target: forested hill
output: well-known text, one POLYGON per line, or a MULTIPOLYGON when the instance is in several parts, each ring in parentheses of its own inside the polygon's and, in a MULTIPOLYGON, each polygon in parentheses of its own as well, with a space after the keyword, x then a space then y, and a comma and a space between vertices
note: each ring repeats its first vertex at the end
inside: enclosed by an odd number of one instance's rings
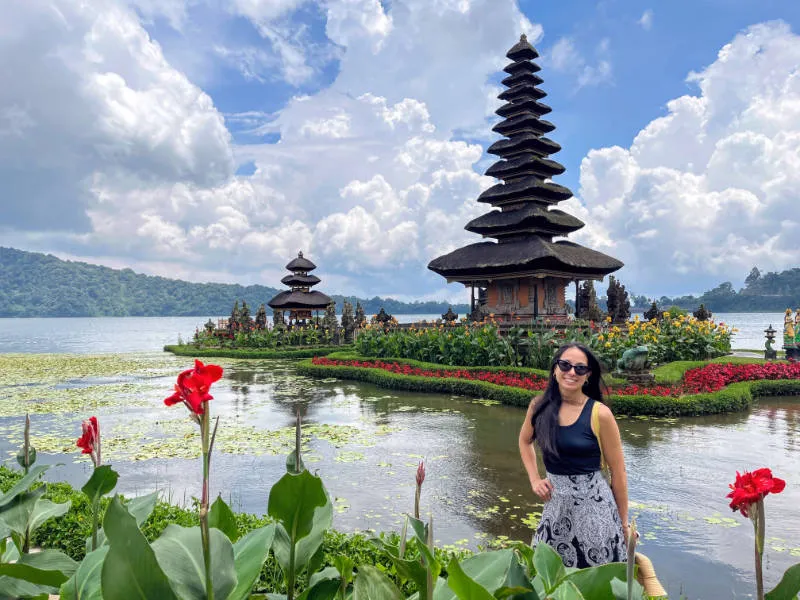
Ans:
POLYGON ((778 272, 768 272, 763 274, 755 266, 745 280, 745 286, 737 291, 730 282, 725 282, 699 296, 685 296, 672 298, 664 297, 658 300, 659 306, 664 307, 675 305, 688 309, 696 309, 701 302, 710 310, 718 312, 781 312, 788 308, 797 309, 800 305, 800 267, 778 272))
MULTIPOLYGON (((112 316, 221 316, 230 314, 234 300, 245 300, 254 314, 257 307, 278 293, 278 289, 259 285, 245 286, 236 284, 194 283, 160 277, 138 274, 129 269, 120 270, 80 262, 64 261, 53 256, 0 247, 0 317, 89 317, 112 316)), ((367 314, 376 314, 382 306, 391 314, 433 314, 446 312, 448 304, 439 302, 417 302, 409 303, 375 297, 371 299, 347 298, 354 303, 359 300, 367 314)), ((456 305, 452 309, 463 314, 469 309, 466 305, 456 305)), ((344 297, 331 295, 340 311, 344 297)), ((325 293, 324 282, 319 288, 325 293)))

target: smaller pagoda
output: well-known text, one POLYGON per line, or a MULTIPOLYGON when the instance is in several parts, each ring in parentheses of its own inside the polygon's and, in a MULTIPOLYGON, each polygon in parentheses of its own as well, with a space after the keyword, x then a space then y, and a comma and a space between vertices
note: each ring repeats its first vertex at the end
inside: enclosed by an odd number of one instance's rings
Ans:
POLYGON ((315 264, 303 256, 302 250, 297 257, 288 263, 285 268, 292 273, 282 278, 281 282, 292 289, 281 292, 269 301, 268 305, 273 309, 288 313, 289 323, 305 322, 311 318, 314 311, 324 311, 333 302, 330 297, 318 291, 311 291, 311 287, 318 284, 321 280, 317 276, 308 274, 313 270, 317 268, 315 264))

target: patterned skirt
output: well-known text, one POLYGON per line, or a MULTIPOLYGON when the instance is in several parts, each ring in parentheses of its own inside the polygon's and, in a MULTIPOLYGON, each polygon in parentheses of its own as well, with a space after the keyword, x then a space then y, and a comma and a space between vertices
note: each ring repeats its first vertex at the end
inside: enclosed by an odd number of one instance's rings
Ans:
POLYGON ((558 552, 566 566, 582 568, 627 560, 626 546, 620 517, 610 486, 599 471, 587 474, 567 475, 546 474, 554 487, 550 501, 545 503, 541 519, 533 538, 532 545, 542 542, 547 543, 558 552))

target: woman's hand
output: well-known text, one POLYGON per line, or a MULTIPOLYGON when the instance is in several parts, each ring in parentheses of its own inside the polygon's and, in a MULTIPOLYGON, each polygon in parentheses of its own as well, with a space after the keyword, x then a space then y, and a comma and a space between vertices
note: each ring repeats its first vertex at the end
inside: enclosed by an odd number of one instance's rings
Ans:
POLYGON ((533 492, 544 502, 550 501, 552 495, 553 487, 552 483, 547 479, 539 479, 531 482, 533 492))

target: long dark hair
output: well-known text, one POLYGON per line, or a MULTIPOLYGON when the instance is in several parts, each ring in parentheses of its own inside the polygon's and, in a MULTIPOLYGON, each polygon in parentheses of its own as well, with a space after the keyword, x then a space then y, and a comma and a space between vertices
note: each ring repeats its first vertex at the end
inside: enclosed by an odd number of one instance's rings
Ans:
POLYGON ((572 342, 561 346, 555 354, 551 363, 549 382, 532 416, 532 423, 534 430, 534 439, 544 452, 554 456, 558 456, 557 438, 559 423, 558 417, 562 399, 558 383, 555 376, 556 362, 569 348, 575 348, 585 353, 590 372, 589 377, 582 391, 590 398, 603 403, 603 390, 605 386, 601 377, 601 366, 597 358, 588 348, 581 344, 572 342))

